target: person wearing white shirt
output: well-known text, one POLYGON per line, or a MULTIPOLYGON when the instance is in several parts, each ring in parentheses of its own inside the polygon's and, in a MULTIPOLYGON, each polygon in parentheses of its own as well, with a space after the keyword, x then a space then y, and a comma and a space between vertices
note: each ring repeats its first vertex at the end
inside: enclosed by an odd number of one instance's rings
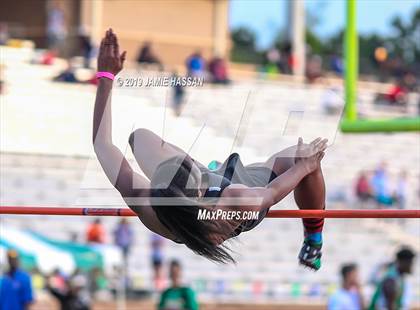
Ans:
POLYGON ((363 309, 363 300, 360 287, 360 283, 359 278, 358 269, 356 264, 347 264, 342 266, 341 270, 342 282, 342 287, 335 292, 329 299, 328 304, 328 310, 359 310, 363 309))

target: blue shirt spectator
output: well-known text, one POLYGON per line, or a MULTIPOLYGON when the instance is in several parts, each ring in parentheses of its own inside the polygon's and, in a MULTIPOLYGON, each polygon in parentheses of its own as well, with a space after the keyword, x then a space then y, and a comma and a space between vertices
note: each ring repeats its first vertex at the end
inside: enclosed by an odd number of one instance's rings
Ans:
POLYGON ((331 68, 336 74, 340 76, 343 74, 344 70, 343 62, 341 58, 342 57, 336 56, 338 55, 333 55, 331 58, 331 68))
POLYGON ((342 266, 341 270, 342 282, 342 287, 335 292, 329 299, 327 310, 363 310, 363 297, 362 297, 357 265, 353 264, 347 264, 342 266))
POLYGON ((10 250, 7 254, 9 265, 9 272, 5 273, 0 279, 0 310, 22 310, 27 309, 29 304, 33 301, 33 297, 31 281, 29 274, 18 268, 18 255, 16 251, 10 250))
POLYGON ((346 290, 342 288, 341 288, 332 295, 329 300, 328 305, 328 309, 331 310, 361 310, 360 299, 358 292, 354 291, 346 290))
POLYGON ((188 74, 189 76, 196 77, 202 77, 204 73, 205 66, 205 62, 202 56, 200 51, 197 51, 188 58, 186 63, 188 74))
POLYGON ((156 234, 152 234, 151 237, 151 254, 152 262, 153 266, 161 265, 163 260, 163 253, 162 251, 164 240, 161 236, 156 234))
POLYGON ((114 232, 115 244, 119 247, 120 247, 122 251, 125 258, 128 256, 130 248, 132 244, 133 240, 133 232, 130 226, 130 225, 126 219, 122 219, 116 228, 114 232))
POLYGON ((371 183, 375 197, 376 201, 380 204, 388 206, 393 204, 392 194, 390 188, 390 182, 385 163, 382 163, 380 167, 376 170, 373 176, 371 183))
POLYGON ((153 277, 155 285, 155 288, 159 290, 163 288, 162 266, 163 262, 163 252, 162 250, 164 242, 164 238, 159 235, 152 233, 151 238, 150 236, 151 256, 151 261, 153 269, 153 277))

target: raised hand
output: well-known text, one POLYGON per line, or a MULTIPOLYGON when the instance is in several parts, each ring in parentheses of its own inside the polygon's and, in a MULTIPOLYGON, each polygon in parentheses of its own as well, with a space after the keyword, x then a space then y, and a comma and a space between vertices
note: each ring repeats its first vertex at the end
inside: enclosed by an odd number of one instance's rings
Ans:
POLYGON ((119 73, 122 69, 126 56, 126 51, 120 54, 117 36, 113 33, 112 29, 106 30, 105 36, 101 41, 98 59, 98 71, 102 71, 109 72, 115 75, 119 73))
POLYGON ((320 165, 320 162, 325 155, 324 151, 326 150, 327 146, 327 139, 318 138, 314 140, 309 144, 303 144, 303 139, 299 137, 295 157, 295 164, 300 164, 305 170, 307 174, 311 173, 318 169, 320 165))

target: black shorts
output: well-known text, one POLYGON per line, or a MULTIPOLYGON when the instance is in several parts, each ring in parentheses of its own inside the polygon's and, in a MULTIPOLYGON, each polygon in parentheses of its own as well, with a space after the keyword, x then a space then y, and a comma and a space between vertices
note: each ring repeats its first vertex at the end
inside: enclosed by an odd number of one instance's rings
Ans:
MULTIPOLYGON (((234 172, 231 178, 231 184, 241 184, 245 185, 249 187, 265 187, 273 180, 277 177, 276 173, 269 168, 264 166, 257 166, 253 165, 249 166, 244 166, 239 157, 238 153, 232 153, 228 158, 222 165, 222 166, 215 171, 212 171, 218 174, 224 175, 226 169, 231 163, 231 162, 235 161, 234 172)), ((251 230, 257 226, 264 219, 268 212, 268 209, 264 210, 265 211, 260 211, 258 219, 254 220, 247 220, 241 223, 241 224, 234 232, 233 237, 238 235, 243 232, 251 230)))

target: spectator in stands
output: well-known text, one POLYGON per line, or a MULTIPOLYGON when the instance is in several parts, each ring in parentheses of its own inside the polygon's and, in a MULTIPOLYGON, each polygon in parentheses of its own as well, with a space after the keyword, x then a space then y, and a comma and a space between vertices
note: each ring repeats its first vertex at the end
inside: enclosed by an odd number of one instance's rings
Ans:
POLYGON ((102 224, 100 219, 99 218, 94 220, 89 226, 86 233, 86 238, 87 242, 100 243, 104 243, 105 241, 105 230, 102 224))
POLYGON ((50 50, 58 51, 62 47, 67 35, 65 16, 64 12, 61 8, 58 2, 55 2, 48 5, 47 20, 47 28, 48 46, 50 50))
POLYGON ((342 266, 341 270, 342 282, 342 287, 331 296, 328 302, 328 310, 359 310, 363 309, 363 301, 357 265, 352 263, 353 264, 347 264, 342 266))
POLYGON ((330 64, 331 69, 336 75, 341 76, 343 75, 344 69, 342 58, 338 55, 336 54, 331 55, 330 64))
POLYGON ((292 53, 292 47, 291 43, 288 41, 283 44, 283 45, 281 49, 281 59, 283 64, 283 68, 282 72, 286 74, 291 74, 293 71, 296 64, 296 60, 292 53))
POLYGON ((322 59, 320 55, 314 55, 310 57, 309 58, 306 67, 306 76, 308 83, 313 83, 319 78, 322 76, 322 59))
MULTIPOLYGON (((43 52, 39 60, 39 63, 43 65, 53 65, 56 57, 57 56, 57 52, 54 50, 48 50, 44 52, 43 52)), ((38 60, 34 60, 32 63, 32 64, 36 64, 38 60)))
MULTIPOLYGON (((185 91, 183 86, 182 83, 175 83, 172 87, 173 94, 172 97, 172 105, 176 116, 180 116, 184 102, 185 91)), ((173 72, 172 78, 176 79, 179 78, 179 77, 176 71, 173 72)))
POLYGON ((357 180, 356 184, 355 193, 360 203, 364 203, 368 201, 371 197, 371 189, 368 176, 366 172, 365 171, 361 171, 357 180))
POLYGON ((194 291, 190 288, 186 286, 182 286, 181 279, 181 266, 179 262, 173 259, 170 264, 170 268, 169 275, 171 282, 171 286, 162 293, 158 307, 159 310, 172 310, 177 309, 194 310, 198 310, 198 304, 195 295, 194 291))
POLYGON ((90 79, 84 80, 80 80, 76 75, 76 69, 70 59, 68 59, 67 62, 67 67, 56 76, 52 80, 58 82, 75 83, 90 84, 97 85, 97 79, 95 75, 92 75, 90 79))
POLYGON ((400 106, 404 108, 406 108, 406 107, 408 103, 408 90, 405 86, 402 79, 401 79, 397 81, 397 82, 390 86, 388 90, 384 93, 380 93, 376 95, 374 103, 376 104, 380 104, 400 106))
POLYGON ((203 58, 200 50, 197 50, 197 51, 187 58, 186 65, 188 76, 195 77, 204 77, 205 73, 204 71, 205 69, 205 62, 204 58, 203 58))
POLYGON ((61 269, 56 268, 52 273, 49 279, 50 282, 53 283, 54 287, 59 289, 63 290, 65 289, 67 284, 66 283, 67 280, 63 273, 59 270, 61 269))
POLYGON ((226 84, 230 83, 230 81, 228 77, 227 68, 226 62, 223 59, 219 57, 214 57, 210 62, 208 66, 208 69, 212 83, 219 84, 226 84))
POLYGON ((75 70, 71 62, 72 61, 68 59, 67 61, 67 65, 66 69, 61 72, 56 76, 53 79, 53 81, 59 82, 76 83, 82 82, 78 80, 75 74, 75 70))
POLYGON ((129 223, 126 218, 123 218, 119 223, 116 228, 114 232, 114 238, 115 244, 121 249, 125 261, 127 264, 127 260, 129 252, 133 242, 133 232, 131 227, 129 223))
POLYGON ((387 170, 387 164, 383 161, 375 171, 373 177, 371 181, 371 186, 373 191, 374 197, 379 207, 390 206, 393 204, 393 199, 392 194, 390 190, 390 179, 387 170))
POLYGON ((409 299, 407 285, 405 278, 407 275, 412 273, 413 262, 416 254, 409 248, 403 247, 397 252, 395 260, 393 263, 389 264, 377 283, 375 291, 373 295, 369 310, 384 309, 392 310, 409 309, 409 299))
POLYGON ((163 69, 163 66, 160 60, 155 54, 152 48, 152 44, 149 42, 144 42, 144 43, 140 49, 137 59, 137 62, 141 65, 149 66, 150 65, 157 65, 160 71, 164 70, 163 69))
POLYGON ((97 296, 99 295, 104 295, 102 294, 108 290, 109 284, 108 280, 105 276, 103 270, 100 268, 96 267, 91 269, 89 274, 88 277, 87 284, 88 282, 88 290, 91 296, 99 297, 97 296))
POLYGON ((72 275, 71 273, 71 278, 77 277, 82 278, 83 278, 86 283, 87 283, 88 279, 87 276, 86 271, 84 271, 78 267, 73 271, 72 275))
POLYGON ((282 67, 281 60, 281 55, 279 51, 276 47, 272 47, 266 52, 265 57, 265 69, 267 73, 272 74, 278 74, 280 70, 281 73, 282 72, 281 65, 282 67))
POLYGON ((91 39, 87 32, 82 28, 83 29, 80 29, 78 38, 79 40, 79 44, 80 54, 83 56, 84 60, 84 67, 86 68, 90 68, 90 61, 92 56, 93 50, 93 45, 91 41, 91 39))
POLYGON ((34 267, 31 271, 32 286, 34 291, 37 292, 38 292, 44 289, 45 287, 45 277, 40 271, 38 268, 39 267, 34 267))
POLYGON ((9 250, 7 253, 8 270, 0 279, 0 310, 26 310, 34 300, 32 291, 31 278, 29 274, 19 268, 19 256, 17 251, 13 250, 9 250))
POLYGON ((160 235, 153 233, 152 233, 150 241, 151 249, 151 261, 153 269, 153 277, 155 284, 156 289, 161 287, 162 279, 162 271, 163 255, 163 251, 162 251, 164 243, 164 239, 160 235))
POLYGON ((53 285, 56 288, 63 290, 66 288, 66 278, 61 271, 60 271, 57 267, 52 273, 49 278, 49 280, 53 285))
POLYGON ((394 105, 406 106, 408 102, 407 99, 407 91, 405 87, 402 82, 403 81, 398 81, 398 82, 391 86, 391 87, 385 95, 385 98, 389 104, 394 105))
POLYGON ((88 296, 81 294, 86 285, 86 282, 84 278, 79 276, 75 276, 66 282, 66 286, 63 290, 54 286, 54 282, 51 278, 47 282, 47 290, 57 299, 60 304, 60 310, 90 310, 90 300, 88 296))

